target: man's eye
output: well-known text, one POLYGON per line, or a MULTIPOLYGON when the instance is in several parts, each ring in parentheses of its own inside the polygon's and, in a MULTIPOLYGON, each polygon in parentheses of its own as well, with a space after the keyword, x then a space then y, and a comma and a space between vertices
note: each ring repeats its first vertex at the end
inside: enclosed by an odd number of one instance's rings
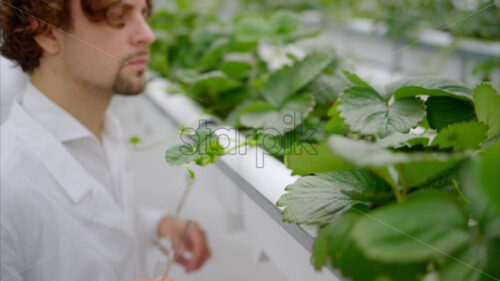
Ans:
POLYGON ((122 27, 125 23, 125 12, 122 6, 120 5, 114 5, 109 8, 106 14, 106 19, 108 23, 109 24, 113 26, 122 27))
POLYGON ((117 14, 115 15, 109 15, 108 17, 108 21, 111 23, 120 23, 124 21, 124 15, 122 14, 117 14))
POLYGON ((111 16, 107 17, 107 22, 110 26, 118 28, 121 28, 125 26, 125 22, 124 17, 123 15, 118 15, 116 16, 111 16))

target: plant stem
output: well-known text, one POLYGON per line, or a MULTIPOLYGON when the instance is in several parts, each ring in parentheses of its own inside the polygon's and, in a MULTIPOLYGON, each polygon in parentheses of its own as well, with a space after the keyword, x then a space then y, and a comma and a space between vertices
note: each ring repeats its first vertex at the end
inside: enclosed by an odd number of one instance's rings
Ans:
POLYGON ((172 134, 165 138, 148 145, 143 147, 139 147, 136 145, 133 146, 134 150, 139 151, 146 151, 152 149, 168 142, 172 140, 179 135, 178 132, 174 132, 176 133, 172 134))
POLYGON ((391 186, 396 197, 397 202, 400 203, 404 201, 404 197, 402 197, 401 192, 400 194, 399 187, 396 185, 392 185, 391 183, 391 186))
POLYGON ((398 202, 401 202, 405 200, 408 192, 410 188, 410 186, 406 183, 405 178, 405 174, 403 166, 400 163, 397 168, 397 169, 399 172, 399 182, 403 183, 402 184, 402 194, 401 194, 399 186, 395 186, 394 188, 396 191, 396 197, 398 202))
POLYGON ((468 204, 470 204, 470 203, 465 197, 461 191, 461 190, 456 179, 452 178, 454 179, 451 179, 451 181, 460 198, 465 202, 468 204))
POLYGON ((249 143, 251 142, 244 142, 240 144, 231 148, 224 152, 226 153, 224 154, 228 154, 233 151, 241 147, 247 145, 251 145, 251 146, 253 145, 249 143))

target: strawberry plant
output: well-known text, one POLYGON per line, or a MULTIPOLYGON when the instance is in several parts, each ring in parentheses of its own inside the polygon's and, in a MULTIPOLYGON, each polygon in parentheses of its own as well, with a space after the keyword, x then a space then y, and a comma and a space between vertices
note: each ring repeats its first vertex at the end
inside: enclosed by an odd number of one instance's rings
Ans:
MULTIPOLYGON (((247 136, 246 141, 228 150, 212 130, 202 127, 196 130, 181 128, 181 134, 191 136, 191 142, 172 147, 166 151, 166 161, 173 165, 187 165, 193 178, 189 164, 208 165, 242 145, 261 146, 283 161, 293 174, 301 176, 296 182, 286 187, 286 192, 277 203, 283 210, 283 220, 291 223, 320 225, 320 229, 312 250, 311 264, 318 270, 325 266, 337 268, 344 276, 353 280, 422 280, 430 275, 442 280, 500 280, 500 172, 500 97, 495 89, 485 83, 471 89, 457 82, 433 77, 404 79, 388 85, 382 90, 371 85, 353 73, 338 71, 339 61, 329 49, 304 49, 302 54, 290 52, 278 67, 274 68, 259 50, 263 43, 280 50, 296 43, 303 33, 299 18, 288 12, 281 11, 267 15, 236 16, 232 27, 209 32, 210 19, 200 27, 195 24, 193 28, 174 33, 174 45, 159 41, 151 51, 162 61, 153 67, 216 116, 218 120, 235 127, 247 136), (284 121, 287 116, 299 116, 290 123, 284 121), (307 133, 311 127, 315 133, 307 133)), ((152 19, 161 22, 161 15, 152 19)))
MULTIPOLYGON (((283 220, 291 223, 320 225, 321 229, 314 245, 311 262, 317 270, 328 264, 339 269, 344 276, 357 280, 421 280, 428 274, 439 276, 439 280, 497 280, 500 276, 496 263, 500 248, 500 132, 500 96, 491 86, 484 84, 477 86, 473 91, 455 82, 433 78, 404 80, 387 86, 385 92, 381 93, 352 73, 345 73, 352 84, 345 89, 333 107, 332 121, 342 125, 342 130, 330 135, 326 141, 316 144, 303 142, 298 145, 312 145, 314 154, 285 154, 285 163, 294 173, 302 176, 298 181, 286 187, 287 191, 276 204, 284 207, 283 220), (436 98, 447 99, 445 105, 429 106, 436 98), (439 122, 428 122, 428 116, 437 117, 439 122), (414 127, 419 127, 424 133, 411 132, 414 127), (469 105, 451 107, 455 103, 469 105)), ((170 155, 181 147, 173 147, 167 151, 167 161, 172 164, 185 164, 209 156, 213 161, 229 152, 220 150, 218 154, 206 150, 207 145, 197 146, 196 140, 193 147, 199 147, 201 155, 178 162, 170 155)), ((240 145, 262 145, 257 138, 240 145)), ((212 135, 211 143, 218 143, 218 138, 212 135)))
POLYGON ((339 113, 332 118, 344 124, 344 132, 340 135, 333 135, 324 143, 318 145, 318 155, 286 155, 287 167, 303 177, 286 188, 288 192, 278 201, 278 206, 284 206, 283 219, 295 223, 320 224, 321 228, 313 249, 312 262, 317 270, 329 263, 354 280, 420 280, 429 273, 439 276, 439 280, 496 280, 500 277, 497 262, 500 251, 500 215, 499 211, 500 189, 500 143, 499 139, 500 97, 491 86, 483 84, 476 87, 473 91, 455 82, 433 78, 405 80, 388 85, 382 94, 354 75, 348 74, 356 85, 343 90, 335 109, 339 113), (420 134, 411 133, 411 129, 417 125, 426 131, 420 134))
POLYGON ((254 137, 261 145, 274 144, 266 146, 275 155, 282 158, 301 138, 317 142, 325 139, 322 129, 318 134, 308 135, 304 133, 309 128, 324 127, 329 119, 325 114, 333 100, 337 98, 345 82, 338 70, 340 62, 333 49, 314 46, 300 45, 303 39, 317 36, 319 31, 306 28, 298 14, 286 11, 278 11, 268 14, 247 14, 237 15, 229 26, 215 19, 194 12, 176 13, 167 10, 156 13, 149 22, 159 37, 151 48, 152 59, 150 68, 173 83, 175 90, 185 93, 217 118, 227 124, 256 135, 254 137), (274 136, 265 139, 274 141, 261 140, 262 134, 254 131, 258 129, 271 132, 274 136), (293 118, 293 122, 284 122, 288 117, 293 118))

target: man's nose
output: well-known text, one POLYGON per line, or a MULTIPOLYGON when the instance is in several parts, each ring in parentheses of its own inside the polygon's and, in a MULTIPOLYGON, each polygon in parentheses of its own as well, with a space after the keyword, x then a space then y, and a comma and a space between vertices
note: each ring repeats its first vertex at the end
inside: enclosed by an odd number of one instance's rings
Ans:
POLYGON ((136 29, 133 36, 131 40, 133 45, 147 45, 152 44, 155 40, 155 36, 151 28, 144 17, 143 18, 142 15, 137 23, 136 29))

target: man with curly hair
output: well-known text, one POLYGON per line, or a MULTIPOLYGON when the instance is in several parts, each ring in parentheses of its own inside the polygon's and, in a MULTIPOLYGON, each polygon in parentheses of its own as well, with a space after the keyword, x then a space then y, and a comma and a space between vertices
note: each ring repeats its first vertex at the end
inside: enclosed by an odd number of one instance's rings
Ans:
POLYGON ((170 237, 174 248, 181 247, 177 260, 189 272, 200 268, 211 255, 204 232, 196 222, 188 228, 185 244, 179 245, 187 222, 167 216, 154 221, 136 211, 124 178, 123 165, 125 161, 118 122, 107 110, 114 95, 138 95, 145 87, 144 75, 149 57, 147 46, 156 39, 146 20, 152 9, 150 0, 1 0, 0 20, 1 34, 1 54, 19 65, 31 77, 27 87, 14 103, 8 118, 1 129, 1 280, 75 280, 130 281, 148 275, 144 270, 144 250, 155 237, 170 237), (181 255, 186 251, 192 252, 191 259, 181 255))

